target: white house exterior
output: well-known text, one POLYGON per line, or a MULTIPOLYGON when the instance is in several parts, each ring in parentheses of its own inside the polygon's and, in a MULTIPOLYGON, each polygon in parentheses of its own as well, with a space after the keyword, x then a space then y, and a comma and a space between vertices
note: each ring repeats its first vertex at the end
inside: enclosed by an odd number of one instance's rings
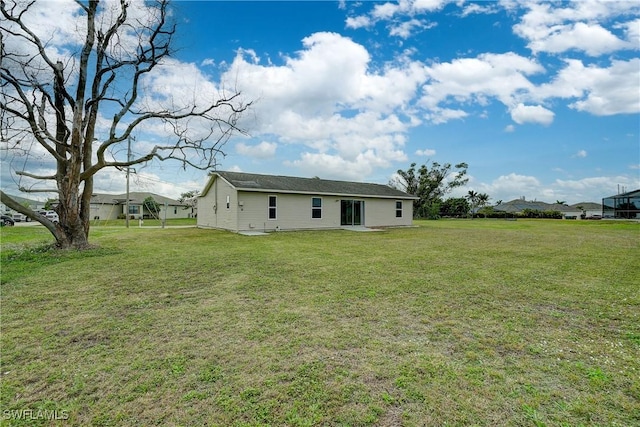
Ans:
MULTIPOLYGON (((19 203, 26 206, 35 211, 44 211, 45 209, 46 202, 39 201, 11 195, 10 197, 19 203)), ((13 218, 15 222, 27 221, 31 221, 25 215, 15 211, 2 203, 0 203, 0 211, 3 215, 7 215, 13 218)))
POLYGON ((564 219, 581 219, 583 215, 587 218, 602 214, 602 205, 591 202, 583 202, 570 205, 552 203, 548 203, 540 201, 532 201, 521 199, 516 199, 511 201, 503 203, 494 207, 495 210, 512 214, 520 213, 527 209, 542 211, 557 211, 561 212, 564 219))
MULTIPOLYGON (((146 192, 129 192, 129 213, 131 219, 149 218, 149 212, 145 212, 143 204, 146 197, 153 197, 154 201, 160 206, 160 211, 159 215, 160 219, 192 218, 196 215, 194 208, 185 205, 176 200, 155 194, 146 192)), ((127 199, 126 194, 101 194, 97 193, 92 195, 90 206, 91 212, 91 218, 95 220, 106 220, 123 218, 126 211, 127 199)))
POLYGON ((302 178, 219 171, 211 174, 210 179, 199 198, 197 222, 198 227, 230 230, 235 232, 318 229, 334 229, 353 226, 376 227, 388 227, 411 226, 413 217, 413 201, 415 197, 387 185, 326 180, 314 178, 302 178))

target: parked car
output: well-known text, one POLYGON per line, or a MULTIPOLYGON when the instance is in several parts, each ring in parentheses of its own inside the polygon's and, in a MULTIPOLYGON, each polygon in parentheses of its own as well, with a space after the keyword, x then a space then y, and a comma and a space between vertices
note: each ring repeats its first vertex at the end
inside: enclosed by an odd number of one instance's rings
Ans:
POLYGON ((12 218, 14 222, 19 222, 26 221, 26 217, 24 214, 20 213, 13 213, 12 218))
POLYGON ((9 216, 7 215, 1 215, 0 226, 14 226, 15 224, 14 220, 9 216))
POLYGON ((59 222, 59 215, 54 211, 42 211, 44 212, 39 212, 48 219, 54 222, 59 222))

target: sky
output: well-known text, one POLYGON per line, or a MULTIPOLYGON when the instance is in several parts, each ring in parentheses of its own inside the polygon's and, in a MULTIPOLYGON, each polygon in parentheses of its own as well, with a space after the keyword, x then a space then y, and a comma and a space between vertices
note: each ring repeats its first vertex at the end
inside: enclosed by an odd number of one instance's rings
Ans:
MULTIPOLYGON (((388 183, 398 169, 407 170, 411 164, 468 163, 469 183, 450 195, 463 196, 470 190, 489 194, 492 203, 520 198, 550 202, 598 202, 622 189, 629 191, 640 188, 640 3, 632 1, 492 1, 404 0, 397 2, 371 1, 182 1, 172 3, 172 17, 178 25, 173 58, 163 72, 164 85, 148 85, 147 90, 168 92, 177 97, 210 86, 236 89, 253 105, 239 123, 247 134, 231 137, 218 160, 220 170, 382 183, 388 183)), ((148 191, 175 198, 186 191, 203 189, 208 172, 182 168, 177 163, 155 161, 134 168, 130 191, 148 191)), ((60 35, 74 26, 72 19, 63 19, 75 6, 60 0, 57 8, 43 7, 38 19, 51 19, 61 28, 43 27, 42 31, 60 35)), ((124 193, 126 182, 124 172, 106 169, 96 176, 95 193, 124 193)), ((2 155, 2 189, 14 195, 17 179, 8 173, 15 161, 5 149, 2 155)), ((141 130, 133 144, 133 152, 141 154, 158 135, 141 130)))

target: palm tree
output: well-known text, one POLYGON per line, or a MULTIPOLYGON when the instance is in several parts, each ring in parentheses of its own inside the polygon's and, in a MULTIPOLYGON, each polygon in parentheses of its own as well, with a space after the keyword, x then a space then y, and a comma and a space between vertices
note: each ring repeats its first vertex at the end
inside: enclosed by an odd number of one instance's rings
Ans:
POLYGON ((473 190, 469 190, 467 196, 464 197, 468 200, 469 200, 471 207, 471 218, 473 219, 474 214, 475 212, 475 208, 478 201, 478 198, 479 194, 473 190))
POLYGON ((484 193, 481 193, 477 195, 477 203, 479 208, 483 208, 484 207, 488 204, 490 197, 488 194, 484 193))

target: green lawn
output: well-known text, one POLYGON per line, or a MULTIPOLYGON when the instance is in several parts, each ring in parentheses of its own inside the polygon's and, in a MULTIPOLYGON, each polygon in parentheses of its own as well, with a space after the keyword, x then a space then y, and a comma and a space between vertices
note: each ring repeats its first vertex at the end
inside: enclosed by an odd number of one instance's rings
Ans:
POLYGON ((257 237, 193 228, 149 228, 93 227, 91 237, 99 249, 80 253, 48 251, 43 247, 52 240, 41 226, 2 228, 1 351, 1 425, 192 426, 640 426, 640 223, 538 220, 443 220, 417 223, 418 227, 377 232, 326 231, 284 232, 257 237), (51 414, 65 419, 45 421, 51 414))

